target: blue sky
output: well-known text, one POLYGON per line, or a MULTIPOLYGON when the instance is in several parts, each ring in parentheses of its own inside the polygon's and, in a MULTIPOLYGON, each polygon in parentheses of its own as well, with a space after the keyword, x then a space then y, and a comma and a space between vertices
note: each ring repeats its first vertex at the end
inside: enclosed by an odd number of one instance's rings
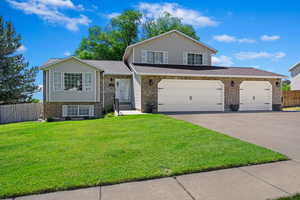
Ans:
MULTIPOLYGON (((111 17, 117 15, 125 9, 134 8, 141 10, 147 16, 157 18, 161 13, 166 11, 181 18, 186 23, 194 26, 201 41, 208 44, 219 51, 213 58, 214 64, 219 65, 254 67, 288 75, 288 68, 300 60, 300 30, 299 26, 300 18, 300 2, 276 0, 270 1, 253 0, 249 1, 201 1, 197 0, 167 1, 145 1, 133 0, 129 1, 115 0, 106 1, 96 0, 0 0, 0 12, 4 19, 12 22, 18 32, 22 37, 22 48, 18 51, 23 53, 31 66, 39 66, 50 58, 64 57, 74 53, 79 44, 81 39, 87 35, 88 26, 96 25, 105 26, 111 17)), ((42 76, 39 72, 36 83, 42 85, 42 76)), ((41 98, 41 94, 36 94, 35 98, 41 98)))

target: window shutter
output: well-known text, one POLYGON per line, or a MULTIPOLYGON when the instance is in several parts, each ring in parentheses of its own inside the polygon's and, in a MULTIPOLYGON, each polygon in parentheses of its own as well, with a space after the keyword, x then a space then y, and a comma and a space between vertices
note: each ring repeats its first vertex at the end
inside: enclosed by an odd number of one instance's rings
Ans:
POLYGON ((67 105, 63 105, 62 108, 62 116, 65 117, 67 116, 67 105))
POLYGON ((90 105, 89 108, 89 116, 94 116, 94 105, 90 105))
POLYGON ((183 55, 183 64, 186 65, 187 65, 187 52, 184 52, 183 55))
POLYGON ((57 90, 61 90, 62 88, 62 79, 63 81, 62 76, 62 72, 54 72, 53 77, 54 75, 53 79, 54 83, 54 89, 57 90))
POLYGON ((146 50, 142 50, 141 53, 141 59, 142 63, 147 63, 147 51, 146 50))
POLYGON ((84 75, 84 83, 85 91, 91 91, 92 89, 92 73, 88 72, 87 71, 84 75))
POLYGON ((166 51, 164 52, 163 53, 163 62, 164 64, 168 64, 168 52, 166 51))

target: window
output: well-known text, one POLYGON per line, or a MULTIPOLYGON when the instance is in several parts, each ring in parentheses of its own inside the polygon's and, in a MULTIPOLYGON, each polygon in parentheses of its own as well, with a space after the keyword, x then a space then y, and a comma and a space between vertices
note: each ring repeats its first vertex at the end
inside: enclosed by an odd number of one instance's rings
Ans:
POLYGON ((76 105, 68 105, 67 108, 67 116, 77 116, 78 114, 78 106, 76 105))
POLYGON ((78 117, 89 116, 93 116, 94 114, 94 105, 63 105, 63 117, 78 117))
POLYGON ((92 73, 85 73, 85 91, 91 91, 92 89, 92 73))
POLYGON ((157 52, 151 51, 147 51, 147 63, 154 64, 163 64, 164 62, 164 57, 163 52, 157 52))
POLYGON ((187 55, 187 64, 190 65, 202 65, 203 63, 202 59, 202 55, 201 54, 189 53, 187 55))
POLYGON ((82 74, 80 73, 64 73, 64 90, 75 91, 82 91, 82 74))
POLYGON ((80 106, 79 107, 79 116, 89 116, 90 114, 89 115, 90 107, 89 105, 82 105, 80 106))

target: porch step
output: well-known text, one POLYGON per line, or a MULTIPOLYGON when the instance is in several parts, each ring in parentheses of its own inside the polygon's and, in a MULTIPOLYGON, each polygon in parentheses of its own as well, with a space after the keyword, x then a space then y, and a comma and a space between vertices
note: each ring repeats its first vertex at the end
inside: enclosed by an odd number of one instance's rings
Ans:
POLYGON ((119 109, 122 110, 131 110, 132 108, 132 107, 131 103, 120 103, 119 105, 119 109))
POLYGON ((127 115, 133 115, 142 114, 146 114, 144 113, 143 113, 137 110, 120 110, 120 113, 116 115, 122 116, 127 115))

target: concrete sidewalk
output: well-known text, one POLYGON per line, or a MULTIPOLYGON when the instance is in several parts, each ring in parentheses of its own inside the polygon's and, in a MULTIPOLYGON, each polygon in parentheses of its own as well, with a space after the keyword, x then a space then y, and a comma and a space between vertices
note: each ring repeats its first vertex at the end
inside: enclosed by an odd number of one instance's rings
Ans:
POLYGON ((99 187, 95 187, 84 189, 58 192, 14 198, 17 200, 221 200, 264 200, 293 194, 300 191, 300 163, 292 160, 290 161, 278 162, 274 163, 236 168, 178 176, 174 177, 135 182, 99 187))

